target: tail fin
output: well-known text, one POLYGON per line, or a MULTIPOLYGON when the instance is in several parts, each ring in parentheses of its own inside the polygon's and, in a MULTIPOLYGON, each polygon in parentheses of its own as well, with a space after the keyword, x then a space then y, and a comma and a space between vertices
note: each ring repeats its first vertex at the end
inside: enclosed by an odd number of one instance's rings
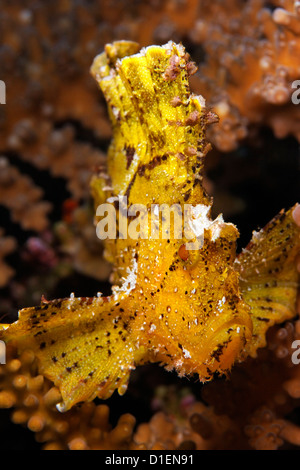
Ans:
MULTIPOLYGON (((66 411, 78 402, 91 400, 97 396, 101 398, 108 398, 117 387, 120 395, 126 392, 130 372, 143 354, 142 348, 137 349, 130 336, 130 318, 127 318, 125 306, 120 299, 116 302, 113 297, 75 298, 42 302, 39 307, 27 308, 20 311, 18 321, 8 327, 0 329, 0 339, 15 344, 19 350, 32 349, 40 361, 40 371, 60 388, 63 402, 57 406, 60 411, 66 411)), ((122 301, 126 304, 126 297, 122 301)))
POLYGON ((300 274, 297 270, 296 259, 300 251, 300 227, 296 220, 299 213, 300 206, 296 205, 286 212, 282 211, 258 233, 254 232, 252 240, 235 261, 235 268, 240 274, 240 285, 244 301, 250 306, 253 325, 253 341, 248 347, 248 354, 255 357, 257 348, 266 346, 265 334, 269 327, 276 323, 280 323, 294 317, 296 313, 296 303, 297 291, 299 286, 300 274))

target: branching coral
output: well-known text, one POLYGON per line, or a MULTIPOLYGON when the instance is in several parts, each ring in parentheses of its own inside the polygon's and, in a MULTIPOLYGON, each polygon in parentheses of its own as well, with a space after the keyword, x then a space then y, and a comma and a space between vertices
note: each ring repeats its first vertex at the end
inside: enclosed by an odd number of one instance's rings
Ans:
POLYGON ((8 353, 9 357, 6 365, 0 367, 0 408, 14 408, 11 419, 16 424, 22 424, 35 433, 37 441, 43 443, 46 450, 56 450, 65 449, 76 450, 99 449, 136 449, 140 447, 133 442, 133 430, 135 423, 135 418, 127 413, 123 415, 114 429, 109 423, 109 409, 107 405, 96 405, 92 403, 86 404, 65 414, 59 413, 55 406, 61 399, 59 391, 50 384, 42 375, 38 375, 36 359, 31 351, 25 351, 20 357, 11 349, 8 353))
POLYGON ((300 23, 299 2, 287 0, 279 3, 280 7, 272 11, 269 6, 276 6, 276 2, 253 1, 247 2, 242 6, 240 1, 224 2, 201 2, 200 14, 191 33, 192 40, 204 47, 206 58, 194 82, 195 88, 204 95, 220 117, 220 124, 213 129, 210 137, 217 147, 225 151, 230 150, 238 145, 239 140, 247 136, 250 126, 269 125, 279 139, 291 133, 299 140, 300 107, 292 103, 291 96, 294 91, 292 82, 300 77, 300 45, 299 41, 300 23))
MULTIPOLYGON (((0 107, 0 151, 11 158, 11 164, 19 166, 20 179, 33 168, 35 185, 43 189, 43 176, 36 174, 36 169, 66 181, 66 188, 77 201, 88 198, 87 182, 92 174, 94 166, 102 163, 103 155, 99 148, 105 149, 111 132, 104 105, 88 72, 93 57, 109 42, 118 39, 132 39, 144 46, 154 43, 160 44, 172 40, 183 41, 200 65, 200 71, 192 79, 192 89, 206 97, 208 106, 212 106, 221 118, 219 123, 208 130, 209 139, 217 148, 227 151, 237 147, 238 143, 248 135, 253 136, 253 128, 269 125, 278 137, 291 134, 297 137, 299 125, 299 107, 290 102, 292 80, 299 78, 298 48, 299 24, 297 2, 287 0, 278 2, 231 0, 227 3, 192 0, 180 2, 173 0, 128 3, 123 1, 64 2, 59 5, 31 0, 25 3, 4 1, 0 12, 1 32, 0 58, 2 66, 0 78, 7 83, 7 106, 0 107), (24 169, 23 162, 30 165, 24 169)), ((12 219, 24 227, 38 229, 44 224, 49 217, 49 201, 43 201, 41 196, 26 212, 12 212, 12 219)), ((61 203, 52 196, 51 200, 56 206, 61 203)))
POLYGON ((230 375, 230 380, 219 379, 205 386, 202 390, 202 396, 207 405, 198 402, 190 403, 185 409, 178 403, 177 414, 170 413, 170 408, 166 405, 164 412, 157 413, 149 423, 140 425, 135 436, 136 442, 145 442, 152 447, 172 449, 187 446, 189 441, 190 448, 201 449, 262 449, 293 448, 294 445, 299 446, 299 427, 286 417, 299 404, 299 368, 297 364, 293 364, 292 357, 294 350, 291 346, 295 340, 299 339, 300 325, 298 319, 294 324, 290 322, 270 330, 268 337, 268 344, 266 348, 260 350, 256 359, 250 359, 246 363, 236 366, 230 375))
MULTIPOLYGON (((270 126, 279 138, 292 133, 299 141, 299 106, 291 105, 291 81, 299 78, 299 20, 297 2, 289 1, 237 1, 223 2, 190 1, 184 2, 170 1, 154 2, 138 2, 128 6, 128 2, 100 2, 60 2, 60 5, 30 1, 25 8, 23 2, 4 2, 0 15, 1 27, 1 78, 7 82, 7 105, 0 108, 1 151, 5 156, 3 177, 9 173, 14 176, 11 186, 13 197, 1 199, 3 205, 11 211, 11 219, 25 228, 37 230, 41 240, 31 238, 25 245, 25 254, 43 244, 43 236, 39 231, 53 220, 49 210, 52 202, 57 210, 64 205, 63 200, 57 200, 47 192, 43 200, 43 172, 49 174, 55 194, 57 178, 63 178, 76 207, 83 201, 85 205, 73 211, 70 217, 56 226, 59 242, 56 246, 55 260, 62 265, 40 277, 33 262, 25 283, 20 279, 9 287, 18 306, 35 304, 42 293, 52 292, 50 287, 59 282, 65 261, 68 256, 68 270, 72 266, 78 271, 101 280, 108 276, 109 267, 96 262, 96 256, 101 255, 102 249, 95 237, 86 204, 88 197, 88 181, 95 167, 103 164, 103 152, 111 133, 103 104, 87 71, 93 58, 107 42, 120 38, 137 40, 140 44, 163 43, 171 39, 182 40, 200 64, 200 72, 191 77, 192 89, 206 96, 208 105, 213 107, 221 118, 219 123, 209 128, 209 138, 217 148, 226 151, 236 148, 241 140, 248 136, 253 137, 253 130, 266 125, 270 126), (30 208, 19 205, 27 200, 27 194, 31 199, 30 208), (22 296, 19 292, 26 292, 27 302, 22 296), (96 274, 95 264, 101 271, 96 274)), ((284 415, 263 399, 251 416, 239 429, 247 429, 252 448, 277 447, 282 441, 299 445, 299 431, 295 424, 280 421, 284 415)), ((16 247, 15 237, 1 237, 1 259, 16 247)), ((2 286, 6 286, 13 273, 13 269, 1 263, 2 286)), ((168 444, 157 443, 157 439, 148 437, 152 444, 169 448, 187 444, 180 439, 168 444)), ((297 378, 292 377, 285 387, 297 395, 297 378)), ((77 446, 93 447, 89 440, 82 442, 80 435, 77 446)), ((5 180, 0 187, 0 194, 8 195, 5 180)), ((1 305, 1 312, 5 313, 7 303, 5 298, 1 305)), ((298 405, 292 399, 288 409, 298 405)), ((220 445, 214 441, 210 448, 220 445)), ((262 393, 254 389, 252 394, 262 393)), ((190 431, 190 423, 184 427, 190 431)))
POLYGON ((72 267, 76 271, 99 280, 104 280, 108 279, 111 271, 111 266, 103 257, 103 245, 100 244, 93 225, 93 216, 91 207, 87 206, 81 206, 67 212, 64 220, 56 224, 55 229, 55 233, 60 242, 60 252, 67 258, 66 260, 72 267))
POLYGON ((104 405, 86 404, 62 414, 57 411, 55 405, 61 398, 57 389, 47 380, 38 375, 37 364, 32 353, 27 351, 18 357, 13 349, 8 351, 9 357, 7 366, 1 366, 0 385, 0 403, 2 408, 13 408, 12 420, 27 427, 36 434, 36 439, 47 449, 144 449, 169 450, 180 449, 184 450, 203 449, 262 449, 291 448, 299 445, 300 428, 287 417, 299 403, 299 367, 292 363, 291 356, 295 350, 290 345, 300 338, 300 325, 298 320, 294 324, 290 322, 273 328, 268 335, 268 346, 260 350, 257 358, 235 367, 227 380, 223 378, 204 386, 202 390, 203 401, 197 401, 192 394, 180 397, 180 391, 175 388, 166 388, 164 392, 166 399, 161 405, 161 411, 155 413, 149 423, 143 423, 134 428, 135 421, 132 416, 124 415, 113 430, 108 423, 108 407, 104 405))
POLYGON ((12 237, 4 237, 4 230, 0 228, 0 288, 6 285, 7 281, 12 277, 14 273, 13 269, 6 264, 4 260, 5 257, 13 252, 16 248, 16 240, 12 237))
MULTIPOLYGON (((2 79, 9 82, 7 101, 9 106, 1 108, 1 151, 13 150, 18 152, 21 158, 72 181, 69 186, 76 197, 81 194, 73 186, 81 178, 75 161, 67 157, 61 158, 61 153, 69 154, 70 144, 75 137, 71 126, 76 121, 102 139, 110 138, 110 130, 103 105, 97 98, 96 89, 88 74, 88 68, 95 54, 108 42, 119 38, 134 39, 143 46, 155 42, 161 43, 171 39, 188 40, 197 57, 202 58, 201 50, 205 51, 205 59, 193 81, 194 89, 207 97, 209 105, 214 106, 221 119, 220 124, 210 130, 210 138, 220 149, 227 150, 234 148, 240 139, 246 136, 249 124, 270 125, 279 137, 289 134, 298 135, 299 107, 291 104, 292 81, 299 78, 298 48, 299 22, 297 2, 287 0, 283 2, 250 1, 245 4, 239 0, 225 2, 190 1, 181 3, 169 0, 162 3, 139 2, 137 8, 129 7, 126 3, 109 1, 100 4, 96 1, 89 3, 87 9, 85 2, 69 3, 59 7, 54 4, 38 4, 32 0, 25 9, 22 4, 6 2, 2 10, 2 33, 1 62, 3 66, 2 79), (69 127, 63 131, 56 126, 65 121, 71 121, 69 127), (51 29, 46 24, 44 18, 49 18, 51 29), (273 13, 271 7, 280 6, 273 13), (80 33, 75 36, 74 29, 80 33), (126 8, 126 15, 121 15, 126 8)), ((91 162, 85 159, 84 166, 88 172, 91 162)))
POLYGON ((106 46, 105 52, 95 59, 92 70, 107 99, 114 135, 108 156, 108 175, 100 173, 91 181, 96 205, 119 200, 118 213, 123 209, 119 198, 126 195, 131 205, 142 201, 149 209, 144 214, 147 224, 151 205, 189 203, 186 222, 194 230, 192 235, 174 236, 176 225, 167 228, 167 236, 141 236, 142 220, 138 236, 125 235, 119 218, 119 236, 106 239, 107 258, 115 260, 113 293, 110 297, 74 298, 50 301, 43 299, 40 306, 21 310, 18 321, 11 325, 2 325, 0 338, 22 351, 31 348, 39 360, 41 373, 52 380, 60 389, 61 400, 57 406, 60 411, 66 411, 79 402, 110 397, 116 388, 122 396, 126 391, 130 373, 135 366, 149 362, 159 362, 183 376, 197 373, 202 382, 211 380, 215 371, 221 374, 231 369, 235 361, 243 361, 247 356, 255 357, 258 349, 266 345, 265 335, 270 326, 293 317, 296 312, 296 298, 299 278, 296 257, 299 253, 300 206, 296 205, 287 212, 282 210, 262 231, 253 233, 252 241, 237 258, 235 251, 237 228, 219 216, 213 221, 210 216, 211 203, 202 186, 203 161, 208 147, 205 137, 205 128, 212 115, 206 110, 203 98, 189 93, 188 77, 193 66, 183 47, 171 42, 164 46, 152 46, 139 52, 137 43, 123 41, 106 46))
POLYGON ((1 156, 0 163, 0 182, 1 186, 0 203, 1 204, 9 208, 11 212, 12 220, 21 224, 24 229, 30 229, 38 231, 44 230, 48 225, 47 214, 51 207, 49 203, 41 200, 43 192, 41 188, 37 187, 30 178, 20 173, 17 168, 9 164, 8 160, 1 156))

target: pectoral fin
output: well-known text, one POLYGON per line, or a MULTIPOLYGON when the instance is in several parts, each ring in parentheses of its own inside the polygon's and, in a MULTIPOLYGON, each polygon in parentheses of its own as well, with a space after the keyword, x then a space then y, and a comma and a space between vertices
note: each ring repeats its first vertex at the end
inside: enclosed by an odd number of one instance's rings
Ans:
POLYGON ((57 407, 62 411, 66 411, 78 402, 91 400, 97 396, 104 399, 109 397, 117 387, 120 394, 125 392, 131 371, 143 356, 143 350, 137 348, 131 337, 131 321, 125 312, 127 299, 116 302, 112 297, 96 298, 73 298, 41 303, 39 307, 27 308, 20 311, 18 321, 4 329, 0 330, 0 339, 15 344, 20 351, 28 348, 34 351, 39 360, 41 373, 50 379, 60 390, 63 400, 57 407))
POLYGON ((254 233, 252 240, 247 247, 236 259, 234 267, 240 274, 240 285, 244 301, 250 306, 253 325, 253 340, 248 346, 250 356, 255 356, 257 348, 266 346, 265 334, 269 327, 276 323, 280 323, 296 316, 296 299, 299 286, 299 272, 297 268, 296 259, 300 251, 300 228, 297 224, 293 215, 295 210, 299 211, 297 205, 286 212, 282 211, 258 233, 254 233))

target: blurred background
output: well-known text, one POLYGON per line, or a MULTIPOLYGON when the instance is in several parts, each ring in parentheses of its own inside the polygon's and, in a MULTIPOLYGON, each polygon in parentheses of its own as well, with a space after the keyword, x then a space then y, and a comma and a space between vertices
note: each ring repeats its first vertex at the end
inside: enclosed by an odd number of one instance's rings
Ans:
MULTIPOLYGON (((291 102, 293 80, 300 79, 300 2, 289 0, 217 0, 213 2, 206 0, 62 0, 58 2, 30 0, 2 0, 0 12, 0 79, 6 83, 6 104, 0 104, 0 318, 3 323, 14 321, 20 308, 39 304, 42 294, 48 299, 68 297, 72 291, 81 296, 94 296, 97 292, 110 293, 109 275, 111 267, 103 260, 101 242, 97 239, 93 219, 93 208, 89 188, 89 180, 97 167, 104 164, 111 133, 104 100, 89 72, 94 57, 103 51, 105 44, 117 40, 134 40, 142 46, 165 43, 171 40, 182 43, 199 69, 191 78, 191 91, 203 95, 209 107, 220 116, 220 122, 210 126, 207 133, 213 148, 206 159, 205 184, 208 193, 214 197, 214 216, 222 212, 226 221, 234 222, 240 231, 239 251, 249 242, 253 230, 261 228, 283 208, 289 208, 299 199, 300 167, 300 106, 291 102)), ((148 421, 164 400, 155 396, 155 389, 164 397, 164 387, 173 386, 175 403, 183 389, 183 397, 199 395, 199 385, 177 377, 155 366, 147 366, 134 373, 129 391, 123 398, 114 396, 109 401, 113 426, 123 412, 132 412, 140 423, 148 421)), ((31 432, 10 422, 11 410, 1 410, 0 415, 0 448, 40 448, 31 432)))

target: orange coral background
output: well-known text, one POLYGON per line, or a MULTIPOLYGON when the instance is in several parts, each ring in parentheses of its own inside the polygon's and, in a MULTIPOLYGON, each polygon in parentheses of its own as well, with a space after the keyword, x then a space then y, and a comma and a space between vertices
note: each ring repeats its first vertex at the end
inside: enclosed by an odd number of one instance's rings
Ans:
MULTIPOLYGON (((291 0, 234 0, 222 1, 192 0, 136 1, 112 0, 14 1, 3 0, 0 15, 0 79, 6 82, 6 105, 0 105, 0 313, 3 322, 15 321, 18 308, 38 304, 42 294, 49 298, 65 297, 74 291, 86 296, 109 292, 109 266, 101 259, 102 247, 95 233, 88 182, 94 170, 105 162, 105 154, 111 135, 105 104, 89 71, 94 56, 103 50, 104 44, 119 39, 134 39, 142 46, 166 43, 169 39, 182 42, 200 69, 191 79, 192 89, 206 98, 208 105, 220 115, 220 123, 210 126, 208 137, 214 146, 207 159, 205 184, 209 193, 214 196, 214 211, 237 225, 241 233, 240 246, 246 246, 253 229, 264 226, 280 209, 292 206, 299 197, 300 106, 291 103, 291 83, 300 77, 300 4, 291 0)), ((0 412, 0 448, 159 448, 248 448, 255 449, 300 447, 299 415, 300 381, 298 368, 291 363, 291 344, 300 334, 298 322, 279 326, 270 331, 268 347, 257 358, 235 368, 230 383, 221 378, 204 387, 166 372, 154 366, 143 367, 134 373, 128 392, 124 397, 114 396, 105 403, 90 404, 62 416, 55 410, 56 392, 36 371, 34 358, 12 358, 0 374, 0 406, 7 409, 0 412), (13 423, 24 424, 28 429, 9 423, 10 415, 13 423)))

